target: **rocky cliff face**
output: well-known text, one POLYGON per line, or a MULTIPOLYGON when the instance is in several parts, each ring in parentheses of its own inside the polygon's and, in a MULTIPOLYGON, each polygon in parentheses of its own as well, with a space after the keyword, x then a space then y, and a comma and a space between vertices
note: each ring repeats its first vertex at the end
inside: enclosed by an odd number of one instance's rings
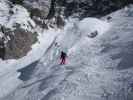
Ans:
POLYGON ((86 17, 91 16, 96 17, 103 16, 110 13, 127 5, 131 3, 133 3, 133 1, 129 0, 9 0, 11 1, 15 4, 20 4, 24 6, 30 11, 32 17, 33 16, 39 17, 45 19, 49 19, 53 17, 58 14, 64 14, 65 17, 73 16, 86 17))
POLYGON ((61 25, 63 26, 64 24, 63 17, 60 16, 62 15, 56 12, 58 12, 56 8, 54 7, 56 7, 55 3, 56 5, 56 0, 24 0, 23 3, 22 3, 25 8, 27 8, 30 13, 30 17, 34 20, 36 24, 40 26, 42 28, 48 29, 48 27, 54 28, 57 24, 57 27, 61 27, 61 25), (59 19, 61 23, 58 23, 58 21, 59 19))

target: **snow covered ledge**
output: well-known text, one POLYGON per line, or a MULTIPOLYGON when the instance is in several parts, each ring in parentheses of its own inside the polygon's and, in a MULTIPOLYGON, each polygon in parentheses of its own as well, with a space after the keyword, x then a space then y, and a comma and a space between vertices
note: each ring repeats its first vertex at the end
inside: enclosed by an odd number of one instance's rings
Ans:
POLYGON ((98 32, 98 36, 102 35, 107 32, 110 28, 111 25, 107 22, 105 21, 100 20, 100 19, 89 17, 90 18, 86 18, 80 21, 78 25, 78 27, 81 33, 85 35, 89 35, 93 32, 97 31, 98 32))

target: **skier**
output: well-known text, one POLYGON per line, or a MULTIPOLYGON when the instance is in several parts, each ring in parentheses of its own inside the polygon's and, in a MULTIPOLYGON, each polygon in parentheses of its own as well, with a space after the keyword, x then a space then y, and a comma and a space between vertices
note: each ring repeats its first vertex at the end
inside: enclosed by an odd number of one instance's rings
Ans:
POLYGON ((66 64, 66 60, 67 54, 63 51, 61 51, 61 53, 60 60, 61 60, 60 64, 63 65, 61 64, 66 64))
POLYGON ((5 48, 4 37, 0 38, 0 57, 3 61, 5 57, 5 48))

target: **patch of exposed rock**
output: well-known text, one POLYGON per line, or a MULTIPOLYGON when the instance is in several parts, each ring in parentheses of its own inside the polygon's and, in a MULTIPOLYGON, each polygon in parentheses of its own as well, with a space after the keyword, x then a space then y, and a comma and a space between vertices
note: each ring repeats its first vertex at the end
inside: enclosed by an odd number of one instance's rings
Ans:
POLYGON ((5 52, 4 59, 16 59, 20 58, 24 56, 26 56, 26 55, 31 49, 32 44, 34 44, 37 40, 37 34, 35 33, 33 33, 29 31, 23 29, 19 27, 12 31, 9 29, 4 27, 4 32, 5 48, 5 52))

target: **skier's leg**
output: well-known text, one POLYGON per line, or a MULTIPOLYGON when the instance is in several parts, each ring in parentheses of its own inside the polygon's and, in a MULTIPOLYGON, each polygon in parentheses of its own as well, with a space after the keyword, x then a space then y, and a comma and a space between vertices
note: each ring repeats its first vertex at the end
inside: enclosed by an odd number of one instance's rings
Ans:
POLYGON ((64 59, 62 59, 62 64, 64 64, 64 59))
POLYGON ((63 60, 63 64, 67 63, 66 62, 65 57, 63 60))
POLYGON ((6 54, 5 48, 3 48, 3 60, 5 60, 5 52, 6 54))
POLYGON ((0 48, 0 57, 3 61, 4 60, 5 52, 4 48, 0 48))
POLYGON ((2 60, 2 51, 0 47, 0 57, 2 60))
POLYGON ((3 51, 2 54, 3 52, 2 59, 5 60, 5 48, 3 48, 3 51))
POLYGON ((61 60, 60 64, 62 65, 63 63, 63 59, 61 57, 60 62, 61 60))

